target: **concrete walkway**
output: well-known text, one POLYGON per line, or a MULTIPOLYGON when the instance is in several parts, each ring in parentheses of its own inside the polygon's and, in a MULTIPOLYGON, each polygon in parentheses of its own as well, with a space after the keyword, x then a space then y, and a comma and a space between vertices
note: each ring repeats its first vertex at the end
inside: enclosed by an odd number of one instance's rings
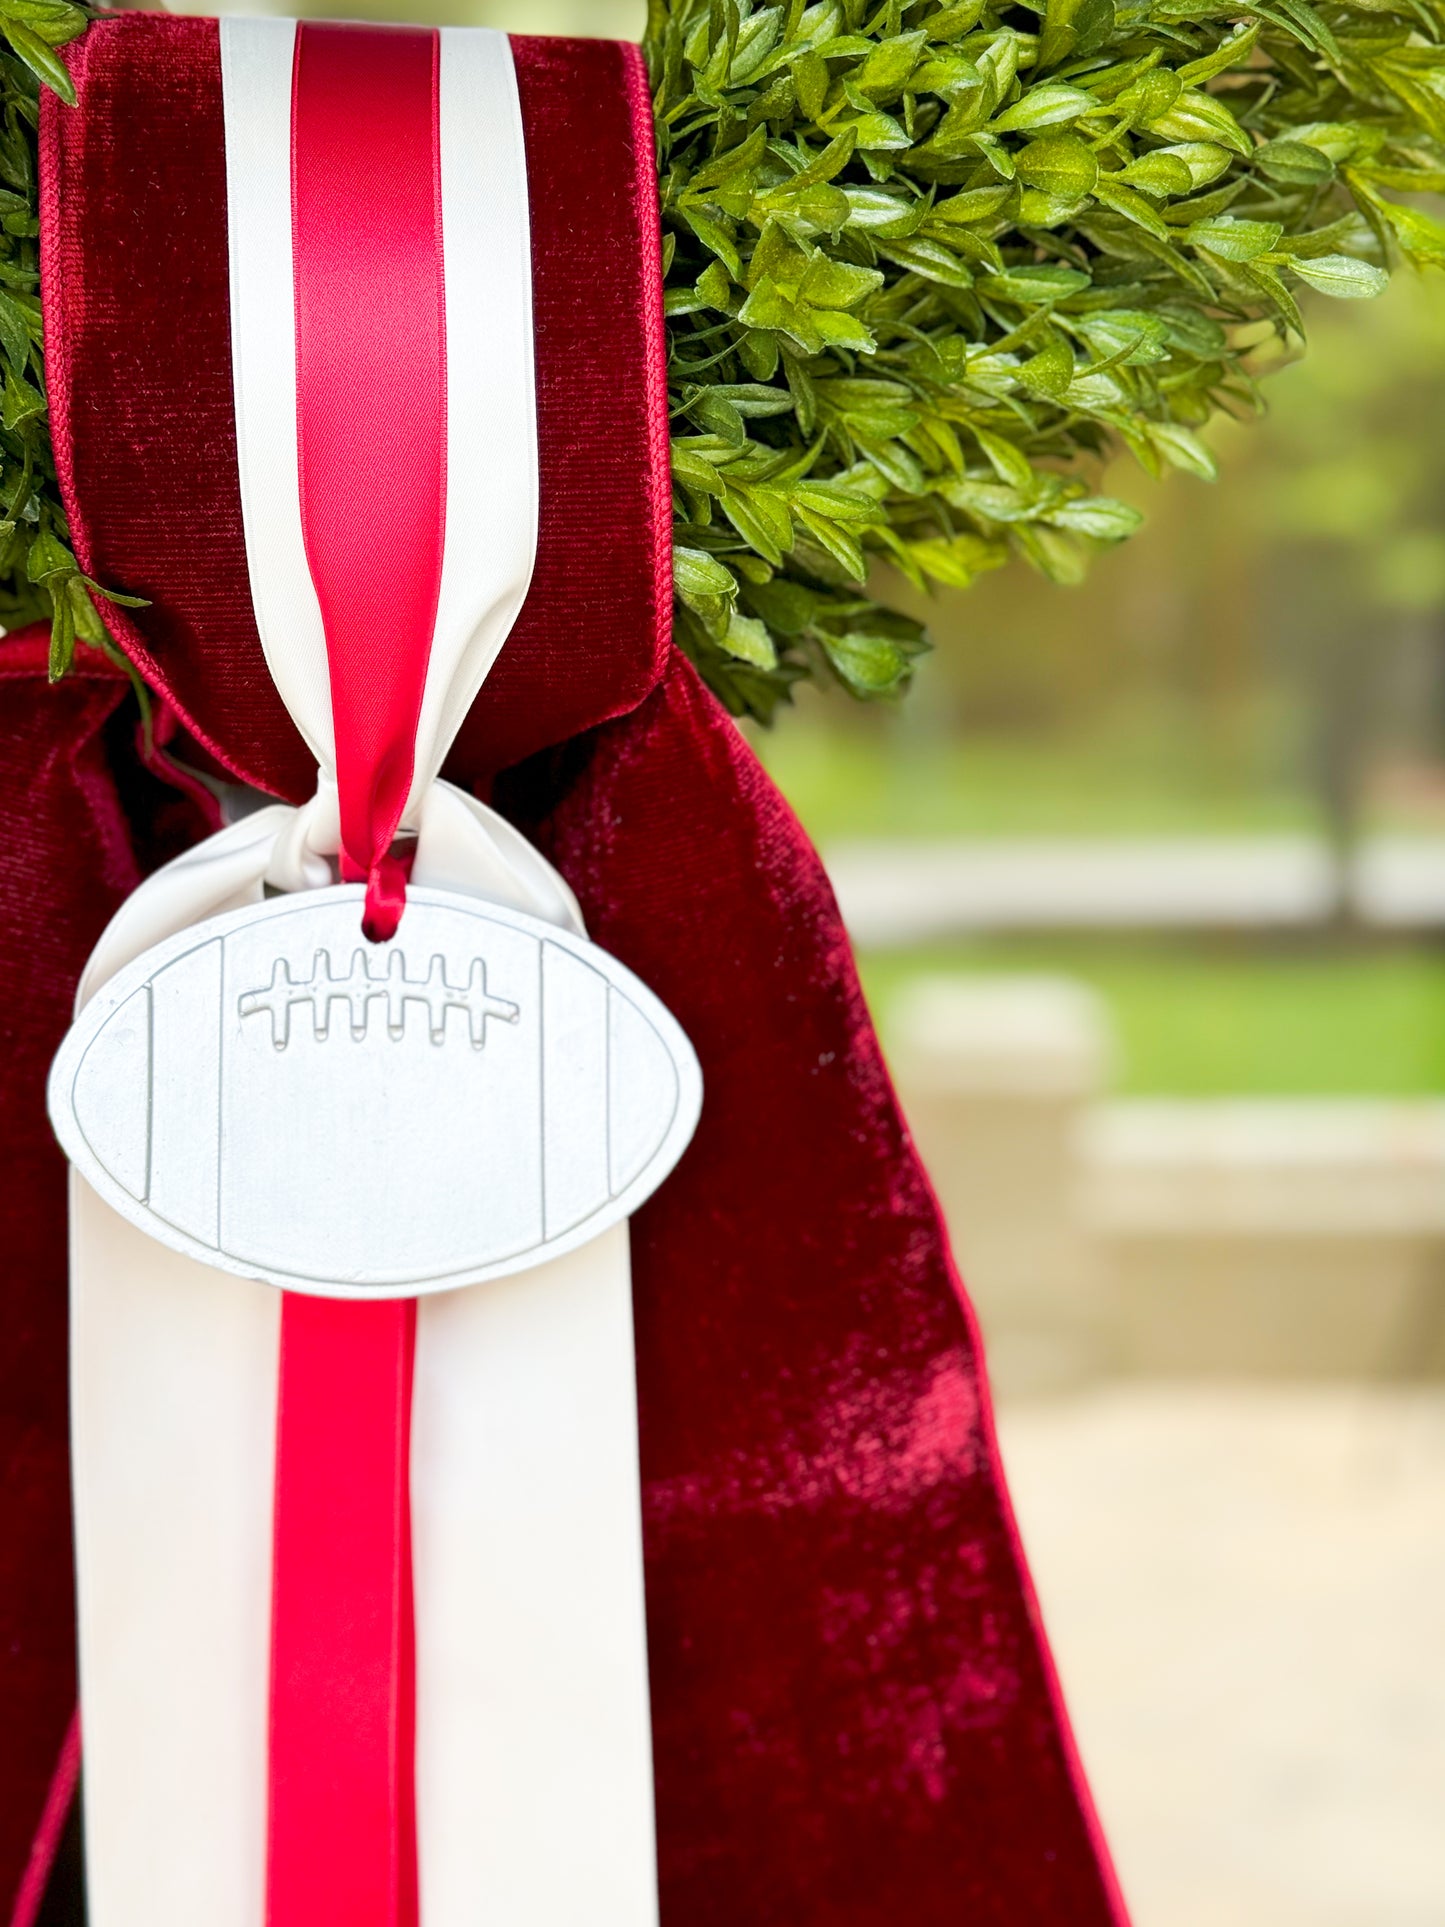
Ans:
POLYGON ((1445 1388, 1184 1387, 1144 1382, 1100 1387, 1068 1400, 1017 1403, 1003 1410, 1000 1430, 1017 1506, 1081 1743, 1138 1927, 1443 1927, 1445 1905, 1445 1388))
MULTIPOLYGON (((1279 835, 1232 838, 1009 839, 920 841, 854 840, 830 844, 824 855, 854 942, 873 947, 897 946, 949 935, 1039 929, 1309 929, 1333 916, 1341 889, 1327 845, 1313 837, 1279 835)), ((1392 929, 1425 929, 1445 926, 1445 838, 1378 837, 1363 845, 1345 880, 1352 906, 1366 924, 1392 929)))

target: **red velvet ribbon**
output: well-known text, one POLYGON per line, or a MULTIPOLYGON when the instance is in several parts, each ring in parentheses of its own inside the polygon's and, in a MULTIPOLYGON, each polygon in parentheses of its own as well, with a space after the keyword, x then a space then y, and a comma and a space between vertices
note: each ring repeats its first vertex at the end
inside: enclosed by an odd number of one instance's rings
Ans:
MULTIPOLYGON (((367 882, 364 930, 375 941, 394 934, 404 903, 404 874, 390 850, 413 778, 416 734, 440 587, 445 501, 445 327, 437 92, 439 38, 433 30, 306 24, 297 29, 291 117, 300 500, 306 551, 323 618, 330 674, 345 877, 367 882)), ((415 1301, 342 1304, 287 1294, 283 1302, 275 1503, 268 1857, 268 1927, 413 1927, 417 1917, 414 1769, 414 1653, 408 1490, 415 1301)))

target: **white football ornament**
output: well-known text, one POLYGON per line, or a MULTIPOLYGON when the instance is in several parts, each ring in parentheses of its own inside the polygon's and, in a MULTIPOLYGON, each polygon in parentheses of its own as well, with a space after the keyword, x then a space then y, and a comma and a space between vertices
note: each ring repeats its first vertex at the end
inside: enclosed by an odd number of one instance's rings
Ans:
POLYGON ((150 949, 115 975, 81 1012, 54 1061, 48 1093, 53 1127, 75 1167, 117 1212, 160 1241, 206 1264, 293 1290, 349 1298, 420 1295, 514 1273, 579 1246, 629 1215, 664 1179, 689 1143, 701 1109, 701 1072, 684 1032, 656 996, 614 957, 581 937, 504 906, 437 889, 412 888, 396 938, 371 945, 359 935, 363 888, 345 885, 283 896, 197 924, 150 949))

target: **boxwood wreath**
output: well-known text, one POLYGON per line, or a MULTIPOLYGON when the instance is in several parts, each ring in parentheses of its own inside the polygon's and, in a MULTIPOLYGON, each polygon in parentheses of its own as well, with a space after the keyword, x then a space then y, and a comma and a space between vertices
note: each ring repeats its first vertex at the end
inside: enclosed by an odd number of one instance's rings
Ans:
MULTIPOLYGON (((926 642, 920 625, 880 603, 889 567, 917 586, 959 587, 1017 557, 1061 584, 1078 580, 1092 552, 1132 533, 1137 512, 1095 491, 1100 461, 1122 443, 1151 472, 1214 473, 1198 432, 1216 411, 1257 412, 1260 365, 1285 359, 1303 342, 1300 287, 1343 299, 1376 295, 1398 264, 1445 265, 1445 226, 1410 196, 1445 191, 1445 0, 1269 0, 1246 7, 1198 0, 652 0, 646 40, 658 131, 669 333, 678 636, 729 709, 767 721, 800 677, 829 678, 860 698, 894 695, 926 642)), ((88 582, 72 557, 48 439, 38 279, 36 134, 40 86, 75 99, 58 49, 85 30, 91 15, 66 0, 0 0, 0 358, 0 615, 7 625, 49 617, 54 676, 66 673, 78 642, 116 653, 100 613, 119 586, 88 582)))

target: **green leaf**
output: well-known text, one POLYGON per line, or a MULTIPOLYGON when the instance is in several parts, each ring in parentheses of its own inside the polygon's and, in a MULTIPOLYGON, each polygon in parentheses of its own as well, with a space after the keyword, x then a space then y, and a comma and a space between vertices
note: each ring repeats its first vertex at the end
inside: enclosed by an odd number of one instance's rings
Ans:
POLYGON ((916 94, 934 94, 949 102, 984 86, 984 76, 976 64, 962 53, 948 51, 934 54, 924 58, 909 77, 908 90, 916 94))
POLYGON ((769 329, 788 334, 808 354, 819 352, 823 344, 822 337, 811 323, 807 312, 795 301, 787 297, 766 275, 751 291, 739 314, 739 320, 751 328, 769 329))
POLYGON ((843 379, 828 380, 818 391, 821 404, 832 417, 844 421, 850 430, 863 435, 889 437, 906 434, 918 425, 919 417, 916 409, 908 405, 912 400, 911 390, 904 384, 872 379, 843 379))
POLYGON ((831 259, 819 252, 808 266, 801 284, 801 296, 811 307, 842 310, 854 307, 883 284, 884 276, 881 271, 831 259))
POLYGON ((16 53, 43 84, 51 88, 67 105, 75 106, 77 98, 73 83, 63 60, 41 36, 13 16, 13 12, 1 22, 4 33, 16 53))
POLYGON ((714 495, 721 493, 723 484, 714 464, 701 455, 681 447, 674 441, 671 453, 671 469, 674 480, 683 486, 703 494, 714 495))
POLYGON ((732 284, 726 270, 720 261, 714 261, 702 272, 697 284, 697 291, 707 305, 725 311, 731 298, 732 284))
POLYGON ((73 576, 77 573, 77 565, 70 551, 49 528, 41 528, 32 539, 28 551, 26 574, 31 583, 48 584, 58 577, 73 576))
POLYGON ((733 594, 737 588, 730 572, 720 561, 702 551, 681 547, 673 547, 674 586, 677 593, 686 598, 701 598, 733 594))
POLYGON ((792 542, 792 525, 785 499, 773 491, 763 488, 725 487, 721 496, 722 510, 744 541, 774 567, 781 566, 784 552, 792 542))
POLYGON ((1019 448, 1005 438, 975 424, 971 424, 971 430, 980 448, 1001 481, 1016 488, 1028 490, 1033 484, 1033 470, 1027 458, 1019 448))
POLYGON ((908 670, 908 659, 892 638, 855 631, 850 631, 840 636, 824 634, 821 639, 829 662, 848 687, 861 695, 872 696, 888 693, 897 688, 908 670))
POLYGON ((1156 67, 1143 73, 1131 84, 1118 93, 1110 103, 1111 111, 1129 125, 1151 126, 1174 107, 1184 89, 1179 77, 1167 68, 1156 67))
POLYGON ((708 191, 733 183, 750 174, 762 159, 767 148, 767 129, 760 126, 738 144, 725 149, 696 170, 688 182, 685 191, 686 198, 692 200, 705 198, 708 191))
POLYGON ((790 193, 831 182, 843 169, 852 157, 856 144, 856 136, 851 128, 834 137, 820 154, 803 166, 785 185, 790 193))
POLYGON ((708 305, 702 298, 696 289, 677 288, 667 290, 664 296, 664 314, 669 318, 699 312, 708 305))
POLYGON ((879 505, 868 497, 848 488, 825 482, 804 481, 795 485, 790 498, 799 507, 846 522, 869 523, 880 519, 879 505))
POLYGON ((1191 429, 1181 424, 1151 422, 1144 425, 1144 433, 1148 442, 1169 465, 1204 480, 1217 479, 1217 467, 1212 457, 1191 429))
MULTIPOLYGON (((1098 163, 1091 148, 1079 137, 1064 135, 1030 142, 1016 158, 1019 177, 1032 187, 1065 200, 1079 200, 1092 191, 1099 174, 1098 163)), ((1185 173, 1186 189, 1188 182, 1187 169, 1185 173)))
POLYGON ((705 388, 693 399, 689 411, 696 425, 739 450, 747 445, 747 432, 742 416, 733 404, 720 392, 705 388))
POLYGON ((968 288, 973 284, 973 274, 951 250, 938 241, 926 238, 911 240, 879 242, 879 251, 884 258, 912 273, 945 286, 968 288))
POLYGON ((78 579, 91 594, 98 596, 112 604, 129 608, 142 608, 151 606, 149 600, 145 598, 121 593, 103 586, 89 576, 81 575, 78 579))
POLYGON ((1267 5, 1261 0, 1254 0, 1253 9, 1260 18, 1281 27, 1296 38, 1307 48, 1338 64, 1341 58, 1339 46, 1329 26, 1306 0, 1273 0, 1267 5))
POLYGON ((1011 197, 1013 190, 1005 185, 991 185, 970 189, 954 195, 935 205, 931 212, 930 224, 953 226, 987 222, 998 216, 1011 197))
POLYGON ((1159 315, 1137 310, 1105 310, 1078 318, 1077 326, 1093 349, 1107 360, 1121 359, 1126 365, 1148 365, 1167 358, 1169 333, 1167 323, 1159 315))
POLYGON ((852 534, 827 515, 821 515, 810 509, 801 508, 798 519, 814 540, 850 579, 860 583, 865 579, 867 567, 861 546, 852 534))
POLYGON ((1227 35, 1213 52, 1178 69, 1178 77, 1185 86, 1195 88, 1231 67, 1236 66, 1250 54, 1259 40, 1260 26, 1255 22, 1247 26, 1241 25, 1227 35))
POLYGON ((1053 83, 1045 83, 1031 89, 1016 104, 995 116, 989 124, 991 133, 1030 131, 1075 120, 1097 109, 1098 103, 1094 96, 1075 87, 1053 83))
POLYGON ((777 43, 782 28, 783 10, 781 6, 775 6, 752 15, 742 23, 728 74, 729 86, 744 85, 755 76, 777 43))
POLYGON ((895 489, 905 495, 922 496, 928 492, 928 485, 922 465, 909 449, 901 441, 887 441, 879 443, 860 437, 858 441, 859 450, 873 468, 895 489))
POLYGON ((1164 142, 1217 144, 1247 156, 1252 151, 1249 141, 1226 105, 1215 97, 1187 90, 1169 111, 1149 124, 1149 131, 1164 142))
POLYGON ((827 66, 821 57, 813 53, 806 53, 793 62, 791 69, 798 107, 807 120, 817 122, 823 110, 830 78, 827 66))
POLYGON ((1421 265, 1445 267, 1445 225, 1422 209, 1379 200, 1378 204, 1399 245, 1421 265))
POLYGON ((1085 577, 1087 566, 1086 556, 1070 534, 1041 525, 1014 528, 1011 532, 1012 542, 1024 559, 1048 579, 1061 586, 1077 586, 1085 577))
POLYGON ((929 37, 926 31, 918 30, 883 41, 872 50, 852 79, 859 92, 875 101, 886 102, 897 98, 915 67, 929 37))
POLYGON ((984 281, 979 289, 982 293, 1028 306, 1040 305, 1064 299, 1090 286, 1088 275, 1060 264, 1046 263, 1013 267, 984 281))
POLYGON ((1277 139, 1257 147, 1253 157, 1254 164, 1271 179, 1285 185, 1311 187, 1324 185, 1334 176, 1334 162, 1317 148, 1297 140, 1277 139))
MULTIPOLYGON (((1227 171, 1234 162, 1230 150, 1213 143, 1193 141, 1153 150, 1154 157, 1176 159, 1182 162, 1189 171, 1191 188, 1197 190, 1209 185, 1227 171)), ((1132 179, 1132 168, 1126 171, 1132 179)))
POLYGON ((1000 567, 1007 558, 1007 548, 1001 543, 978 535, 964 534, 950 538, 911 542, 907 545, 909 553, 926 576, 941 586, 967 588, 979 575, 1000 567))
POLYGON ((61 593, 70 603, 73 626, 77 637, 93 646, 104 648, 110 639, 104 624, 88 592, 85 580, 76 574, 63 582, 61 593))
POLYGON ((843 190, 849 209, 847 223, 852 228, 869 231, 896 228, 900 222, 907 219, 911 212, 910 204, 901 200, 895 192, 881 187, 850 187, 843 190))
POLYGON ((935 42, 948 42, 971 31, 978 23, 984 10, 983 0, 961 0, 961 4, 946 5, 927 20, 927 34, 935 42))
POLYGON ((1270 259, 1264 258, 1252 262, 1241 264, 1238 271, 1243 280, 1254 287, 1262 295, 1278 317, 1298 336, 1303 336, 1303 321, 1293 294, 1270 259))
POLYGON ((1018 218, 1021 227, 1027 230, 1038 229, 1058 229, 1072 222, 1080 211, 1082 203, 1076 199, 1063 199, 1032 188, 1026 188, 1021 195, 1018 204, 1018 218))
POLYGON ((5 21, 13 19, 29 27, 51 47, 57 47, 77 37, 89 23, 89 17, 81 6, 68 4, 68 0, 6 0, 0 10, 0 31, 5 30, 5 21))
POLYGON ((0 344, 11 367, 17 375, 23 374, 27 364, 31 345, 29 324, 25 311, 11 295, 0 289, 0 344))
POLYGON ((1077 499, 1050 512, 1046 519, 1052 525, 1104 542, 1117 542, 1133 534, 1144 520, 1140 511, 1113 498, 1095 496, 1077 499))
POLYGON ((1116 12, 1113 0, 1046 0, 1037 58, 1039 69, 1046 70, 1056 67, 1073 55, 1090 51, 1106 39, 1115 26, 1116 12))
POLYGON ((1054 400, 1060 400, 1067 392, 1074 376, 1075 364, 1072 352, 1063 337, 1055 337, 1046 347, 1023 363, 1018 370, 1019 379, 1028 389, 1054 400))
POLYGON ((760 382, 769 381, 777 372, 780 356, 776 338, 771 335, 743 329, 738 340, 738 355, 746 372, 760 382))
POLYGON ((817 592, 798 583, 775 577, 765 583, 750 586, 746 592, 746 599, 774 634, 787 637, 800 635, 812 625, 821 600, 817 592))
POLYGON ((1389 276, 1382 268, 1350 256, 1332 254, 1311 258, 1293 258, 1289 264, 1299 277, 1322 294, 1342 299, 1359 299, 1372 298, 1384 292, 1389 282, 1389 276))
POLYGON ((1171 239, 1170 231, 1149 201, 1144 195, 1106 175, 1101 177, 1094 190, 1095 198, 1102 204, 1153 235, 1157 239, 1166 243, 1171 239))
POLYGON ((821 344, 868 354, 874 351, 876 344, 873 336, 865 324, 856 317, 843 311, 818 309, 809 311, 809 316, 821 344))
POLYGON ((741 281, 743 277, 741 261, 732 235, 720 222, 694 208, 685 207, 680 210, 682 218, 700 242, 719 258, 734 281, 741 281))
POLYGON ((847 125, 859 148, 880 152, 896 151, 909 148, 913 141, 902 123, 882 110, 861 114, 847 125))
POLYGON ((1306 123, 1292 128, 1292 138, 1316 149, 1336 164, 1350 159, 1363 144, 1367 144, 1367 130, 1358 124, 1321 121, 1306 123))
POLYGON ((70 671, 73 665, 76 637, 73 606, 67 594, 61 593, 53 597, 48 669, 49 680, 53 683, 62 680, 70 671))
POLYGON ((1196 221, 1184 231, 1184 239, 1228 261, 1247 262, 1274 249, 1284 231, 1280 223, 1240 219, 1227 214, 1209 220, 1196 221))
POLYGON ((790 414, 794 409, 794 400, 787 390, 765 383, 720 384, 715 392, 731 404, 743 419, 757 419, 790 414))
POLYGON ((722 646, 730 656, 763 669, 771 669, 777 666, 777 652, 767 628, 761 620, 734 612, 720 641, 722 646))
POLYGON ((1189 194, 1194 185, 1192 170, 1178 155, 1166 149, 1160 149, 1146 154, 1132 162, 1118 173, 1117 179, 1144 193, 1160 198, 1189 194))
POLYGON ((1194 310, 1165 305, 1157 311, 1159 320, 1163 321, 1169 343, 1183 352, 1203 360, 1220 357, 1227 352, 1228 338, 1222 326, 1213 317, 1194 310))

